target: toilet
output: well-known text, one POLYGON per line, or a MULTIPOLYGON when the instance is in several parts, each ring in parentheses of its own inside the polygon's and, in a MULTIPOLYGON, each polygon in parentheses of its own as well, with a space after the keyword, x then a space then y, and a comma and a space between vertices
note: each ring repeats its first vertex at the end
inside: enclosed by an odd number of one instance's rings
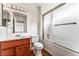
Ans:
POLYGON ((41 50, 43 49, 43 45, 40 41, 39 43, 39 36, 38 35, 36 36, 32 36, 33 49, 34 52, 36 56, 42 56, 41 50))

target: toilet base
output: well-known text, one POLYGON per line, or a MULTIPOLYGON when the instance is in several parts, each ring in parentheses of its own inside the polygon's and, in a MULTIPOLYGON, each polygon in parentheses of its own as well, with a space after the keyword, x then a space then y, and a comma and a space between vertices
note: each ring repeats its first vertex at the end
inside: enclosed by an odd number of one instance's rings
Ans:
POLYGON ((42 56, 41 50, 39 51, 33 50, 35 55, 38 56, 42 56))

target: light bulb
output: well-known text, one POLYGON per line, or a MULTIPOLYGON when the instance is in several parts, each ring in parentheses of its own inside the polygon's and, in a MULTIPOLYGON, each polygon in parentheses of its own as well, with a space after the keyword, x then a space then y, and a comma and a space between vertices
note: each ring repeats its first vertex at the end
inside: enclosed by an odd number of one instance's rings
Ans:
POLYGON ((22 12, 24 9, 25 8, 21 8, 22 12))
POLYGON ((17 6, 13 5, 13 8, 16 9, 16 7, 17 6))
POLYGON ((27 9, 24 10, 27 11, 27 9))

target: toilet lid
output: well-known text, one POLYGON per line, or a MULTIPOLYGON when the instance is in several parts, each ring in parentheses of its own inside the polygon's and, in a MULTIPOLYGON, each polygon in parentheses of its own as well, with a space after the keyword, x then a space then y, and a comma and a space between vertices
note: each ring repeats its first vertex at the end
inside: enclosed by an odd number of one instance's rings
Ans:
POLYGON ((39 42, 34 43, 34 45, 38 47, 43 47, 43 44, 39 42))

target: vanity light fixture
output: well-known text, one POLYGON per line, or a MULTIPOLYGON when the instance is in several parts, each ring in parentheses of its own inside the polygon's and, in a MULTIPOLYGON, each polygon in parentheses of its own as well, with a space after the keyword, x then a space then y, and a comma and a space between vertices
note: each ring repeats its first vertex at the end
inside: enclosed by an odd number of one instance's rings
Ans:
POLYGON ((19 6, 8 3, 3 5, 5 6, 4 7, 10 8, 11 9, 18 10, 23 12, 27 12, 27 9, 19 6))

